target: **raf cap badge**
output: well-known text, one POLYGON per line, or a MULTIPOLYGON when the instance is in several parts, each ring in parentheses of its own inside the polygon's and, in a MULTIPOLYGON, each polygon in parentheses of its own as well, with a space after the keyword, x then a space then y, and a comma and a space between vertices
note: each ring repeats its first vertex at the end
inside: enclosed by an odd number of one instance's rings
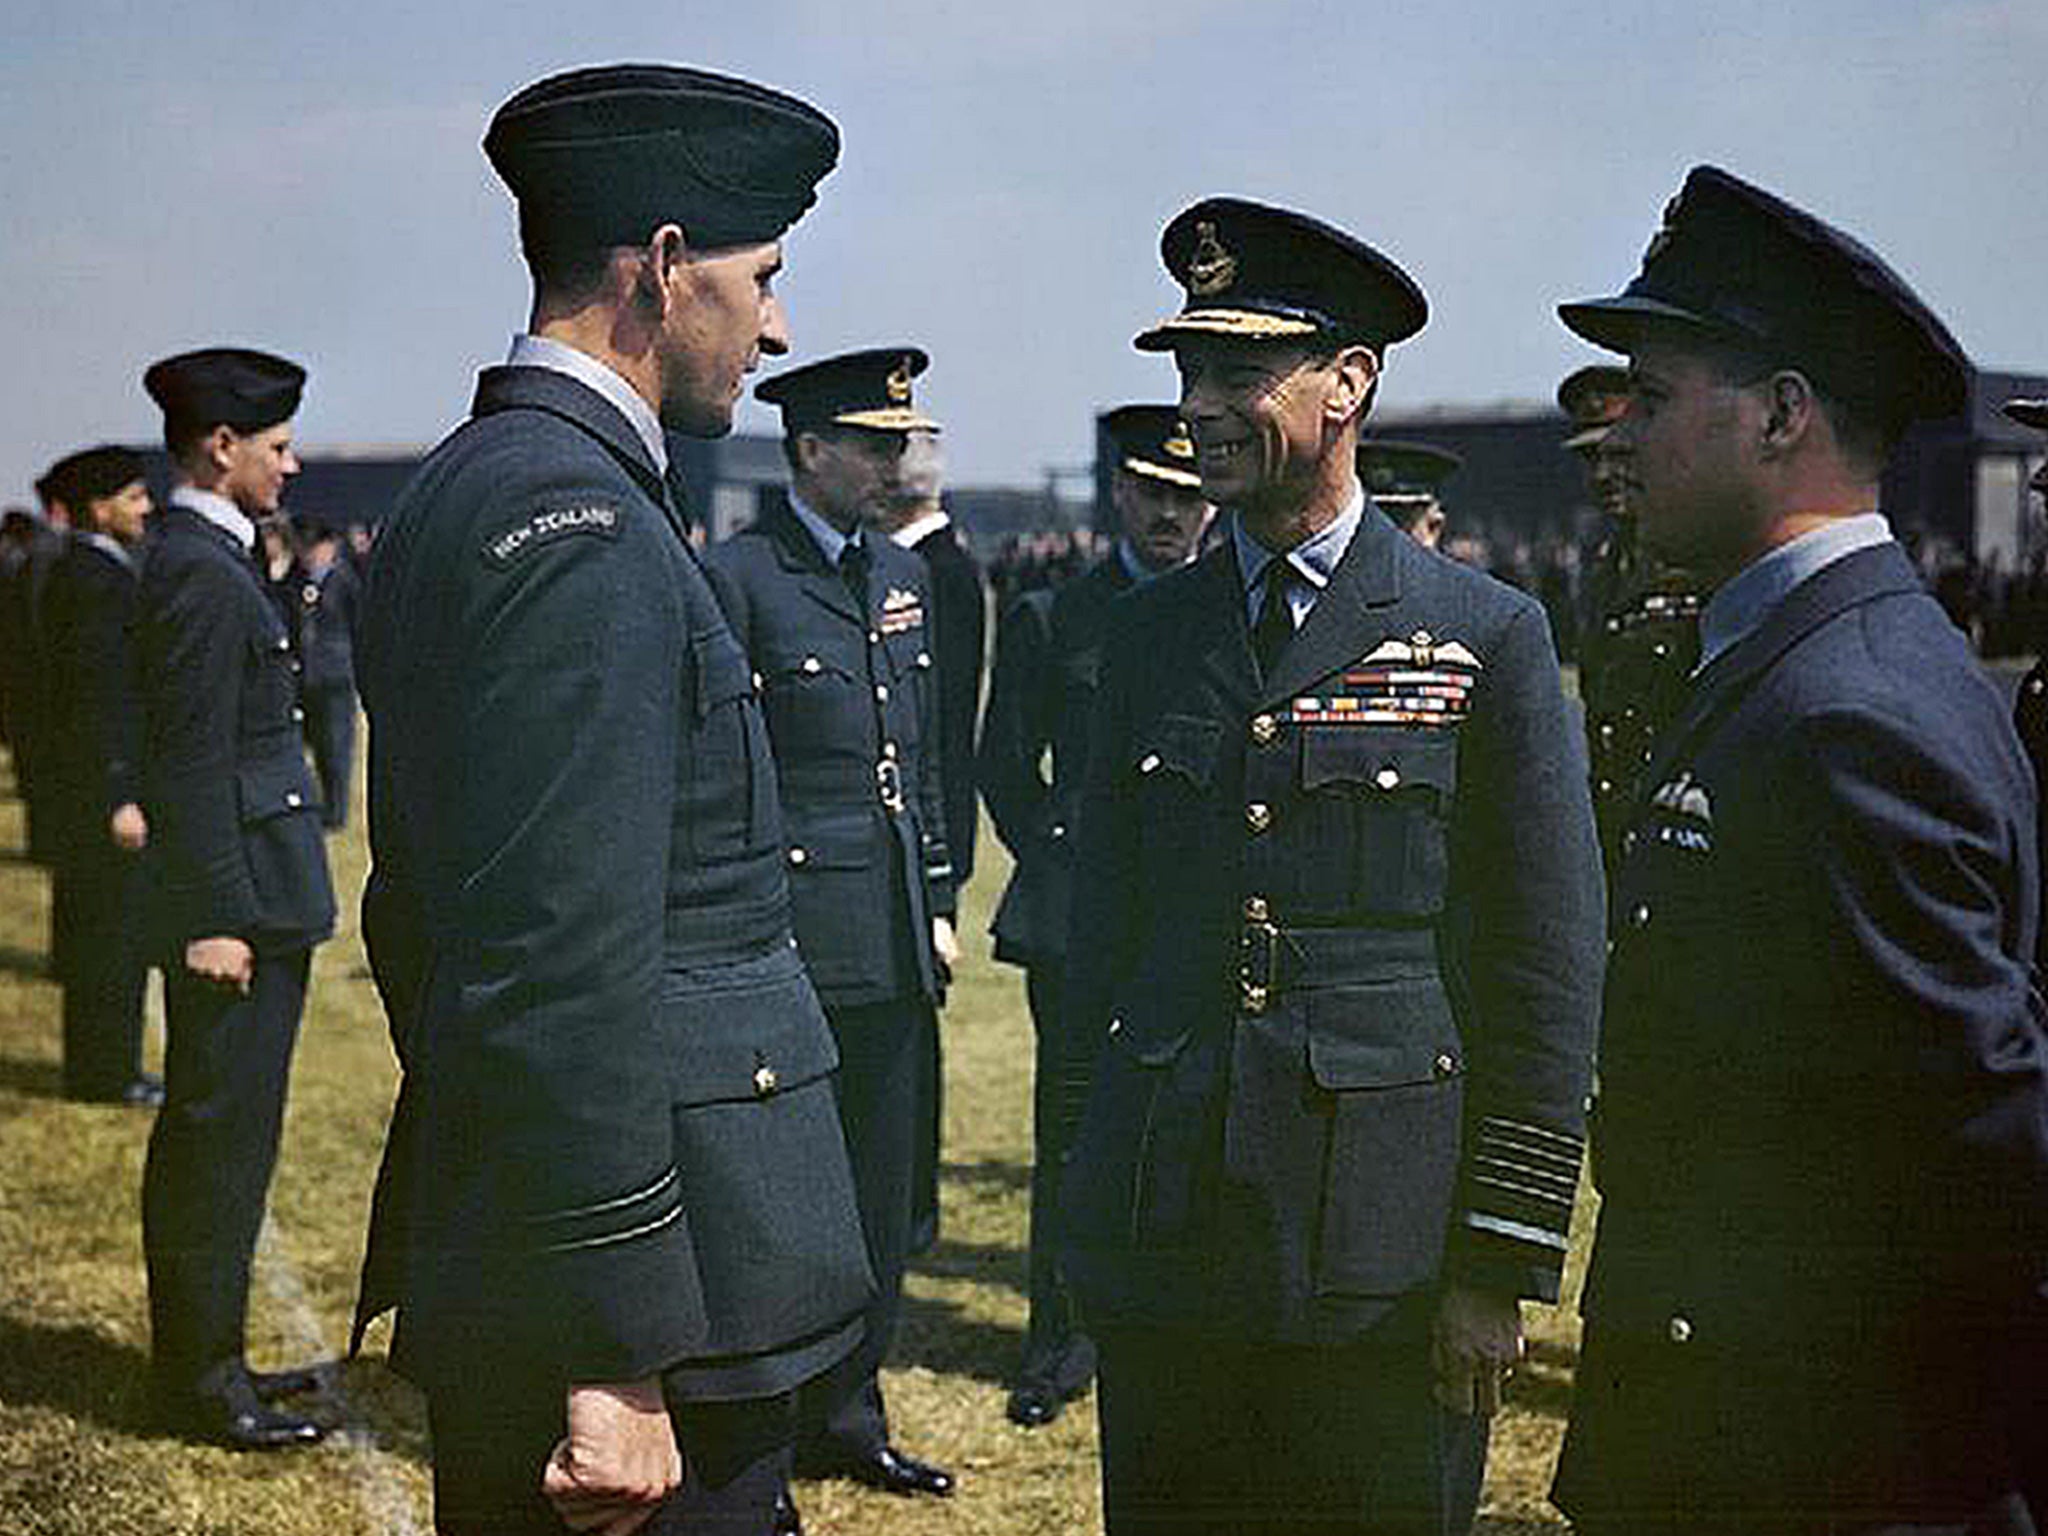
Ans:
POLYGON ((907 404, 912 399, 912 377, 910 360, 907 358, 888 374, 885 383, 887 397, 892 404, 901 405, 907 404))
POLYGON ((1202 220, 1196 226, 1197 243, 1188 261, 1186 286, 1189 292, 1198 297, 1210 297, 1227 291, 1235 282, 1239 269, 1238 259, 1221 243, 1214 221, 1202 220))

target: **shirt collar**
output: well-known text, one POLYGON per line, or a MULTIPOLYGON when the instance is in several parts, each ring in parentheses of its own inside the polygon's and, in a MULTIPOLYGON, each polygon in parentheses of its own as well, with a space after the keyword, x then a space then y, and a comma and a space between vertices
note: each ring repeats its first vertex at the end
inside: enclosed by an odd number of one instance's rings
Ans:
POLYGON ((851 533, 843 533, 807 505, 792 488, 788 498, 789 505, 799 522, 811 536, 829 566, 837 568, 846 546, 859 541, 860 533, 858 527, 851 533))
POLYGON ((187 510, 230 535, 246 551, 254 551, 258 531, 255 524, 228 498, 189 484, 179 484, 172 489, 168 499, 170 504, 187 510))
POLYGON ((134 559, 128 548, 109 535, 98 530, 92 530, 83 535, 86 541, 124 566, 132 570, 134 566, 134 559))
POLYGON ((1754 560, 1715 592, 1701 614, 1701 653, 1698 671, 1756 631, 1792 590, 1837 561, 1862 550, 1891 540, 1889 524, 1880 511, 1828 521, 1754 560))
POLYGON ((1266 567, 1276 558, 1285 558, 1297 579, 1289 591, 1298 624, 1321 590, 1326 587, 1360 527, 1366 498, 1362 487, 1354 484, 1352 494, 1339 515, 1322 529, 1280 555, 1265 548, 1245 530, 1241 517, 1232 517, 1232 539, 1242 581, 1248 622, 1256 621, 1266 567))
POLYGON ((550 337, 521 333, 513 335, 507 365, 541 368, 563 374, 593 390, 624 415, 642 441, 657 471, 666 477, 669 457, 664 431, 657 415, 644 399, 617 371, 590 355, 550 337))
POLYGON ((907 549, 912 548, 925 537, 948 526, 951 521, 949 515, 941 508, 920 515, 896 530, 891 536, 898 545, 907 549))

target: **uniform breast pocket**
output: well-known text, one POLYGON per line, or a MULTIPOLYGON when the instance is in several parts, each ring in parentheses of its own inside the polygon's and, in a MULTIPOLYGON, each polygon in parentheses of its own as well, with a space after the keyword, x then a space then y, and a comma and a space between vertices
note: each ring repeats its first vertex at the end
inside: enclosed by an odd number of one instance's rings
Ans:
POLYGON ((686 798, 687 844, 698 858, 714 860, 737 858, 765 852, 780 841, 772 761, 751 674, 742 653, 728 631, 712 630, 691 636, 693 706, 684 762, 690 783, 686 798))
POLYGON ((862 723, 863 712, 872 713, 865 697, 870 685, 835 656, 820 650, 803 650, 765 657, 762 675, 763 698, 775 751, 785 764, 846 752, 849 743, 867 740, 872 731, 862 723))
POLYGON ((1302 897, 1309 911, 1419 917, 1437 914, 1445 903, 1448 869, 1447 830, 1457 786, 1457 736, 1448 730, 1310 725, 1302 731, 1300 766, 1302 799, 1311 847, 1346 851, 1349 857, 1304 860, 1302 897))
POLYGON ((1456 1184, 1461 1136, 1463 1057, 1450 1001, 1433 965, 1390 969, 1384 978, 1307 994, 1308 1065, 1315 1091, 1328 1102, 1328 1134, 1315 1253, 1315 1286, 1321 1294, 1394 1295, 1428 1282, 1440 1265, 1456 1184))
POLYGON ((298 663, 283 627, 272 614, 264 612, 262 622, 251 627, 245 671, 246 686, 242 701, 242 728, 245 735, 275 729, 278 722, 292 716, 299 694, 298 663))
MULTIPOLYGON (((1192 840, 1202 835, 1207 804, 1215 777, 1221 733, 1220 722, 1207 718, 1166 714, 1136 735, 1129 771, 1135 784, 1143 844, 1148 860, 1184 860, 1192 840)), ((1148 867, 1171 868, 1173 863, 1148 863, 1148 867)))

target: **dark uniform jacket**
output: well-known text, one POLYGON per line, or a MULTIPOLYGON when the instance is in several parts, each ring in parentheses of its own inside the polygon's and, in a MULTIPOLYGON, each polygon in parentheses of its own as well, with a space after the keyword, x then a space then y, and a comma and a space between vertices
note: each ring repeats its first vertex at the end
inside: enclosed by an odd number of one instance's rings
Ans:
POLYGON ((975 744, 986 655, 986 596, 980 570, 951 521, 909 546, 926 563, 932 601, 931 630, 937 667, 941 740, 940 758, 944 801, 944 829, 955 889, 964 887, 973 873, 978 817, 975 775, 975 744))
POLYGON ((110 844, 109 820, 115 808, 141 799, 141 721, 136 698, 129 635, 139 582, 135 555, 114 553, 88 536, 69 540, 51 575, 43 600, 50 712, 47 762, 61 855, 93 851, 110 844))
POLYGON ((471 419, 432 452, 400 498, 374 555, 357 661, 371 724, 371 874, 363 925, 405 1075, 380 1177, 356 1330, 394 1301, 402 1308, 394 1359, 431 1390, 464 1388, 499 1358, 580 1380, 638 1379, 660 1369, 685 1397, 764 1397, 805 1379, 852 1347, 870 1283, 831 1086, 837 1049, 795 951, 783 865, 783 826, 759 703, 747 668, 641 441, 621 413, 578 382, 542 369, 509 366, 482 374, 471 419))
POLYGON ((51 695, 43 609, 49 579, 69 543, 69 533, 39 522, 0 591, 0 669, 5 669, 8 697, 8 736, 16 781, 25 805, 28 853, 37 863, 53 863, 59 842, 58 815, 48 804, 44 781, 38 777, 38 755, 47 745, 52 729, 49 717, 56 703, 51 695))
POLYGON ((1059 964, 1065 957, 1074 863, 1076 813, 1111 606, 1133 583, 1123 560, 1114 552, 1087 573, 1057 589, 1026 593, 1013 604, 1002 621, 979 759, 982 788, 998 833, 1016 862, 993 922, 996 958, 1021 965, 1059 964), (1043 763, 1050 750, 1050 778, 1043 763))
MULTIPOLYGON (((2024 676, 2017 692, 2014 710, 2014 725, 2034 772, 2037 786, 2048 783, 2048 656, 2035 663, 2024 676)), ((2048 969, 2048 923, 2043 923, 2037 939, 2035 961, 2037 968, 2048 969)), ((2048 878, 2048 818, 2043 818, 2040 827, 2044 878, 2048 878)))
POLYGON ((175 959, 197 937, 238 936, 262 952, 285 952, 312 946, 331 933, 336 912, 318 814, 318 798, 305 763, 297 720, 298 671, 284 626, 266 597, 251 558, 234 536, 175 504, 161 514, 162 533, 144 564, 137 596, 133 647, 143 724, 143 807, 149 823, 150 936, 157 951, 175 959))
POLYGON ((872 556, 867 613, 860 612, 846 584, 786 503, 778 501, 751 527, 708 552, 712 580, 761 689, 787 821, 787 854, 797 934, 807 968, 827 1006, 854 1006, 938 992, 930 918, 956 911, 941 784, 938 700, 926 570, 920 558, 868 530, 863 536, 872 556))
POLYGON ((1067 972, 1074 1025, 1102 1043, 1064 1193, 1068 1270, 1085 1313, 1305 1343, 1356 1337, 1404 1297, 1449 1277, 1519 1295, 1555 1297, 1578 1175, 1602 932, 1599 871, 1578 734, 1565 706, 1544 612, 1524 595, 1422 549, 1369 507, 1348 550, 1267 682, 1256 681, 1237 562, 1229 542, 1123 600, 1111 622, 1088 768, 1067 972))
POLYGON ((2039 901, 2033 780, 1997 694, 1895 543, 1844 557, 1795 588, 1756 631, 1711 662, 1661 748, 1630 831, 1615 893, 1615 945, 1608 970, 1595 1169, 1604 1202, 1584 1305, 1590 1331, 1557 1498, 1577 1516, 1751 1509, 1784 1517, 1825 1511, 1850 1524, 1953 1512, 2002 1479, 2001 1395, 1991 1373, 2014 1297, 2044 1269, 2044 1047, 2031 976, 2039 901))
POLYGON ((292 580, 299 608, 298 642, 306 689, 353 687, 353 639, 360 596, 359 584, 350 563, 338 556, 318 578, 299 566, 293 569, 292 580))

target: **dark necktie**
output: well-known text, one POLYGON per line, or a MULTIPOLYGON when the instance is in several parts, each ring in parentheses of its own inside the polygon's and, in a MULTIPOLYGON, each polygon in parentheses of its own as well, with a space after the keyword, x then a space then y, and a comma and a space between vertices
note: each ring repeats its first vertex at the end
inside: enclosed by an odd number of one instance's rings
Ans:
POLYGON ((1295 628, 1289 593, 1293 580, 1291 569, 1285 558, 1271 559, 1261 578, 1263 593, 1260 610, 1251 636, 1253 651, 1262 681, 1270 677, 1295 628))
POLYGON ((849 592, 864 618, 868 609, 870 554, 863 541, 850 541, 843 546, 839 561, 839 572, 849 592))

